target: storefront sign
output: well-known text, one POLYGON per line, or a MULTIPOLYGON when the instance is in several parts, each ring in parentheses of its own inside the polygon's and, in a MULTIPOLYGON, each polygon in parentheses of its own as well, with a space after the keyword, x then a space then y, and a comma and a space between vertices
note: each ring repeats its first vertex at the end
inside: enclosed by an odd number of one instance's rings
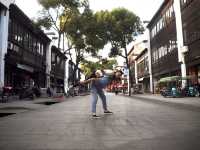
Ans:
POLYGON ((26 65, 21 64, 17 64, 17 67, 24 70, 28 71, 33 73, 34 71, 35 70, 31 67, 26 65))

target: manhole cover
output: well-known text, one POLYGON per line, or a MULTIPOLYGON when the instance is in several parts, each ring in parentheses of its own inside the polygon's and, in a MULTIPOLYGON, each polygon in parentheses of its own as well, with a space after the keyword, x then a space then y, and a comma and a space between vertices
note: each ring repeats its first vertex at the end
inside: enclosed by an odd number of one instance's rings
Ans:
POLYGON ((40 104, 47 105, 52 105, 60 102, 53 101, 49 101, 47 102, 40 102, 36 104, 40 104))
POLYGON ((17 113, 0 113, 0 117, 4 117, 15 114, 17 113))

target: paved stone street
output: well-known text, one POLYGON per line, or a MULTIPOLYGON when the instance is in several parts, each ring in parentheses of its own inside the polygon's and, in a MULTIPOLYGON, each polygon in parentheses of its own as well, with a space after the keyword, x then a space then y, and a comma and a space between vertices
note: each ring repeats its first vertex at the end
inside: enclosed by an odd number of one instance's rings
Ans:
POLYGON ((104 115, 101 107, 101 103, 98 104, 98 113, 103 116, 99 119, 92 119, 90 116, 90 96, 76 97, 57 104, 17 114, 2 118, 0 118, 0 150, 200 150, 200 144, 199 140, 200 136, 200 112, 196 109, 192 110, 192 108, 171 106, 159 103, 144 101, 132 98, 107 94, 109 108, 115 113, 112 115, 104 115))

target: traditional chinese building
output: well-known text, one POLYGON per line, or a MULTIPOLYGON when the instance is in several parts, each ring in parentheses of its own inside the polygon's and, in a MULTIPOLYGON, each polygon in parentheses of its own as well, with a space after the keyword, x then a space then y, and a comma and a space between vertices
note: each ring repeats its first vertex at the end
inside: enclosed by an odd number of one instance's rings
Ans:
POLYGON ((51 87, 55 88, 56 90, 56 92, 63 93, 64 91, 65 72, 65 63, 67 59, 67 58, 59 49, 54 46, 52 46, 51 51, 51 79, 50 77, 51 83, 51 87))
POLYGON ((51 40, 37 27, 34 24, 15 4, 11 4, 9 8, 10 12, 9 13, 9 20, 8 37, 8 41, 7 52, 5 56, 5 85, 11 86, 15 88, 25 86, 32 84, 31 82, 41 87, 46 87, 46 54, 47 48, 51 40))

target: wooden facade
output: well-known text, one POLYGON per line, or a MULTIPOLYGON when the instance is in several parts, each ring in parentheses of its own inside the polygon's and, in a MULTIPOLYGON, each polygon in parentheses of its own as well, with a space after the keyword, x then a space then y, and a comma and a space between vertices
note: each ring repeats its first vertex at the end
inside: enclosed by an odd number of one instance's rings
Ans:
POLYGON ((189 51, 187 52, 185 56, 187 68, 187 74, 190 75, 197 77, 191 82, 194 84, 200 83, 200 40, 200 12, 199 14, 200 6, 200 1, 198 0, 181 0, 181 9, 183 26, 184 42, 185 45, 188 46, 189 51))
POLYGON ((68 84, 70 85, 78 83, 76 82, 80 80, 81 76, 81 72, 82 72, 80 68, 76 68, 76 73, 75 71, 75 67, 76 67, 75 63, 70 60, 69 59, 68 70, 69 77, 68 80, 68 84))
POLYGON ((188 67, 189 67, 197 65, 197 67, 200 63, 200 12, 200 1, 198 0, 181 0, 181 5, 183 28, 184 40, 184 44, 188 46, 189 50, 188 54, 187 52, 186 55, 186 63, 188 67))
POLYGON ((51 51, 51 87, 57 88, 56 89, 56 91, 59 92, 64 92, 64 83, 65 67, 65 63, 67 58, 59 49, 54 46, 52 46, 51 51))
POLYGON ((46 47, 50 40, 40 29, 36 27, 32 21, 14 4, 10 4, 10 9, 9 30, 8 37, 8 49, 7 53, 5 57, 5 85, 9 85, 13 87, 21 87, 30 84, 30 81, 33 79, 36 84, 41 87, 45 87, 46 73, 46 47))

